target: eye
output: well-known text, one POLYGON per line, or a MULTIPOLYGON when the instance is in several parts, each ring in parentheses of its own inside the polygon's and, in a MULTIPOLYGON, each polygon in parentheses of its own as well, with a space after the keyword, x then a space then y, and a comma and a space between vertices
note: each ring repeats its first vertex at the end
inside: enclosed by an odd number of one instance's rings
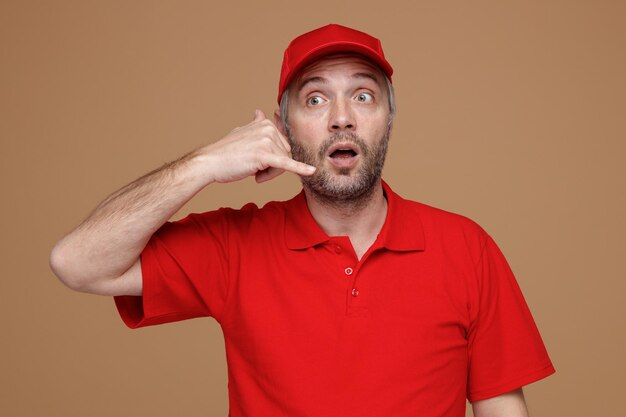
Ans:
POLYGON ((306 102, 309 105, 316 106, 322 103, 323 101, 323 99, 319 96, 312 96, 307 99, 306 102))
POLYGON ((368 103, 372 101, 373 101, 373 96, 371 93, 363 92, 361 93, 360 93, 356 96, 356 100, 360 102, 368 103))

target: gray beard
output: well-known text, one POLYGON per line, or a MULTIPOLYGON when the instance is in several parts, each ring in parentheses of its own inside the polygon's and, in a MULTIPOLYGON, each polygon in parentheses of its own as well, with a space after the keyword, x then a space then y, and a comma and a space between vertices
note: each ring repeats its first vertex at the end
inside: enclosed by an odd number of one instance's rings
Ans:
POLYGON ((301 176, 301 181, 308 194, 324 205, 352 211, 364 207, 371 199, 376 188, 380 181, 388 147, 390 132, 390 127, 374 146, 370 147, 357 135, 351 132, 341 132, 333 135, 324 142, 316 153, 297 140, 289 129, 287 131, 293 159, 315 166, 318 170, 311 176, 301 176), (320 166, 324 159, 329 148, 338 141, 349 141, 358 147, 360 156, 363 161, 357 172, 351 178, 349 169, 340 169, 338 175, 320 166))

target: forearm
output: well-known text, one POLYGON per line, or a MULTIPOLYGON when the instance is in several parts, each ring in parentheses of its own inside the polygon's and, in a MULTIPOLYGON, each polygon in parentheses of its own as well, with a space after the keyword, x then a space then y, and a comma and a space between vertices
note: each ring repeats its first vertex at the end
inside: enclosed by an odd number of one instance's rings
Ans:
POLYGON ((109 196, 74 230, 58 242, 52 252, 50 260, 52 269, 65 284, 75 289, 87 291, 94 281, 112 279, 120 276, 133 265, 153 233, 200 190, 211 182, 208 170, 204 169, 204 155, 200 152, 193 152, 140 178, 109 196))

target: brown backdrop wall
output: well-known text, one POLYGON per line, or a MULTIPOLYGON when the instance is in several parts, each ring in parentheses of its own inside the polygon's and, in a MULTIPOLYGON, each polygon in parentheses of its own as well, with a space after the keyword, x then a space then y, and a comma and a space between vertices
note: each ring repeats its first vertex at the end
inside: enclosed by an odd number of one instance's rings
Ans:
MULTIPOLYGON (((621 416, 626 363, 621 353, 625 344, 623 317, 626 187, 624 161, 626 129, 626 8, 622 1, 400 2, 322 0, 307 4, 276 0, 260 2, 158 1, 5 1, 0 2, 0 122, 2 175, 1 298, 0 416, 227 416, 227 380, 222 331, 213 319, 202 319, 132 331, 121 324, 110 298, 73 293, 58 282, 48 268, 48 254, 55 241, 72 228, 107 194, 154 168, 249 121, 256 107, 272 113, 282 51, 290 39, 299 33, 330 22, 343 23, 380 36, 396 72, 394 79, 399 110, 385 174, 387 181, 403 196, 473 217, 496 238, 515 272, 557 369, 557 374, 526 389, 532 416, 621 416)), ((270 183, 257 186, 252 179, 203 191, 178 214, 289 197, 300 189, 296 177, 285 175, 270 183)))

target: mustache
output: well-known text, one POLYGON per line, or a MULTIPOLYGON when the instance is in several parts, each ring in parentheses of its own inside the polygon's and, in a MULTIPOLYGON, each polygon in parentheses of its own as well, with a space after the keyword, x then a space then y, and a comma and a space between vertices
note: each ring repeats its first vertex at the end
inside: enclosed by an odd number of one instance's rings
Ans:
POLYGON ((338 142, 348 142, 353 144, 359 149, 359 153, 366 157, 370 151, 368 146, 363 139, 362 139, 356 134, 352 132, 339 132, 334 134, 322 143, 319 150, 318 155, 320 159, 324 158, 329 148, 338 142))

